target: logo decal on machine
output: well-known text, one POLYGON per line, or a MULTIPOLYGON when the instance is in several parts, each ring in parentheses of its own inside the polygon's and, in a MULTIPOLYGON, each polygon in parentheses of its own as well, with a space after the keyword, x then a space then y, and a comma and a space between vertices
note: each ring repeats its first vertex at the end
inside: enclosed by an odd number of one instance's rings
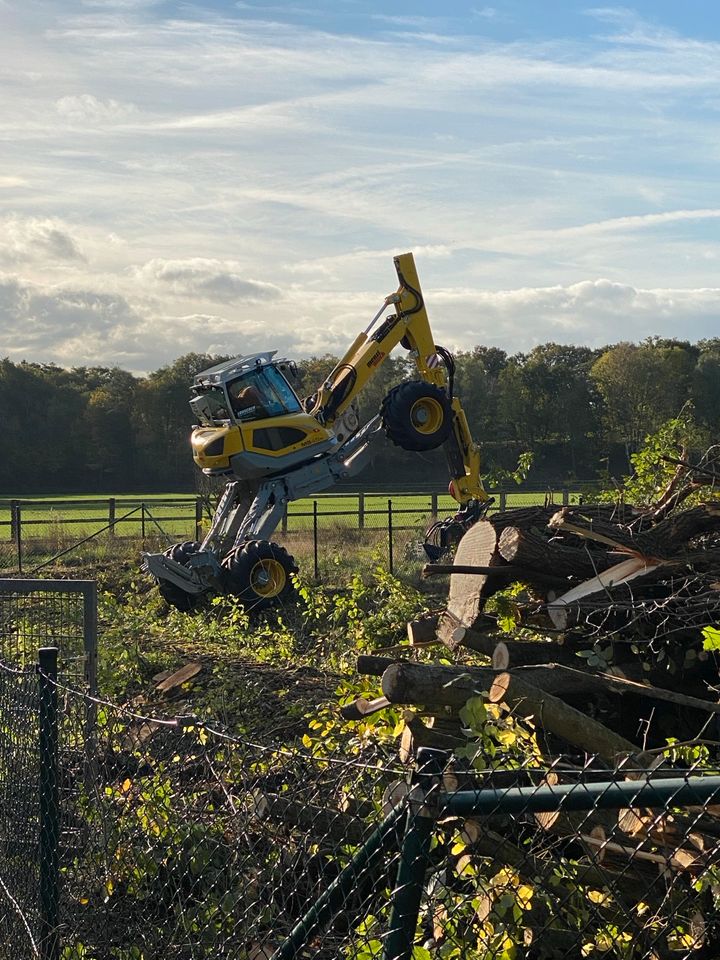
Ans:
POLYGON ((370 368, 377 366, 382 360, 386 356, 385 352, 378 350, 367 362, 367 367, 370 368))

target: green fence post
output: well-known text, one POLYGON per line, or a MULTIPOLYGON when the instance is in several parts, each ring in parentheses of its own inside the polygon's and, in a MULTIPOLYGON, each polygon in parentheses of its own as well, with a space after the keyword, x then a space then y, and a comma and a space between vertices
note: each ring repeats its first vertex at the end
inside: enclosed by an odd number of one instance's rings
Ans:
POLYGON ((424 748, 418 751, 417 766, 413 787, 410 794, 406 829, 401 846, 399 865, 393 895, 389 929, 382 960, 410 960, 417 926, 432 833, 437 821, 437 798, 447 755, 444 751, 424 748))
POLYGON ((365 842, 349 863, 331 883, 293 929, 290 934, 272 955, 271 960, 294 960, 314 935, 325 926, 340 912, 360 880, 381 867, 381 854, 391 845, 393 835, 397 835, 399 821, 404 812, 404 806, 398 806, 391 811, 365 842))
POLYGON ((39 683, 39 821, 40 948, 40 960, 60 960, 59 920, 59 832, 60 826, 58 760, 57 648, 40 648, 38 669, 39 683))

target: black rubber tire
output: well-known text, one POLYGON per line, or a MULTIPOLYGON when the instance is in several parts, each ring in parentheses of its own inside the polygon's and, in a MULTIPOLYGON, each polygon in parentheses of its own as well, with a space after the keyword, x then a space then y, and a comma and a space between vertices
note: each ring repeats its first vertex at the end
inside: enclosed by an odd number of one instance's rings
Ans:
POLYGON ((226 591, 237 596, 248 610, 258 611, 287 602, 294 598, 294 587, 291 576, 299 571, 293 557, 279 544, 265 540, 255 540, 235 548, 223 559, 222 564, 226 572, 226 591))
MULTIPOLYGON (((161 595, 166 602, 182 612, 189 612, 197 608, 204 598, 205 594, 189 594, 176 585, 166 580, 158 579, 158 588, 161 595)), ((164 555, 186 566, 190 556, 198 551, 200 547, 200 542, 187 541, 174 545, 164 552, 164 555)))
POLYGON ((380 409, 380 413, 386 435, 396 445, 411 451, 424 451, 434 449, 442 445, 449 438, 453 425, 453 413, 451 403, 445 391, 437 386, 419 381, 409 381, 400 384, 391 390, 384 399, 380 409), (426 427, 420 428, 414 418, 417 410, 423 410, 428 406, 432 412, 426 427))

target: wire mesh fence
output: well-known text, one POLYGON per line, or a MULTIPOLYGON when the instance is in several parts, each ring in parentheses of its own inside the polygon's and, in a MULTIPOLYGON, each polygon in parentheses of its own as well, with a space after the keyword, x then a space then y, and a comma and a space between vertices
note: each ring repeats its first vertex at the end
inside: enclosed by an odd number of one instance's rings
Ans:
POLYGON ((254 742, 189 716, 152 718, 96 699, 91 749, 74 703, 88 700, 43 669, 40 676, 3 667, 0 671, 0 730, 15 732, 1 739, 0 928, 13 958, 62 956, 63 960, 190 958, 400 960, 616 957, 622 960, 716 957, 720 941, 720 777, 716 768, 661 766, 651 771, 627 764, 611 770, 592 758, 566 755, 549 764, 527 763, 513 769, 474 770, 445 751, 420 751, 416 761, 401 764, 394 749, 366 737, 352 747, 329 736, 307 747, 292 739, 283 744, 254 742), (54 694, 55 714, 47 712, 48 687, 54 694), (40 710, 55 718, 55 739, 40 710))
POLYGON ((39 936, 40 876, 38 849, 39 813, 39 715, 38 684, 34 665, 21 671, 5 666, 0 672, 0 956, 4 960, 36 956, 39 936))

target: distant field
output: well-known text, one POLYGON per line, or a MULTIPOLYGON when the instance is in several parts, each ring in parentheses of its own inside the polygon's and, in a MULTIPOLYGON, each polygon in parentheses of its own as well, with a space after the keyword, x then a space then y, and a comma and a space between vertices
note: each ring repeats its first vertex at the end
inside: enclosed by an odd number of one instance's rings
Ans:
MULTIPOLYGON (((115 532, 118 536, 148 536, 160 528, 167 534, 180 538, 193 537, 195 528, 195 496, 157 493, 129 495, 120 494, 16 497, 0 497, 0 540, 11 540, 11 500, 20 500, 22 540, 48 538, 67 540, 78 539, 100 532, 112 519, 114 506, 115 532)), ((316 503, 318 528, 344 527, 358 529, 359 521, 359 494, 326 493, 291 503, 288 508, 287 531, 292 532, 313 528, 316 503)), ((392 501, 392 523, 395 528, 418 526, 425 523, 431 514, 432 499, 430 494, 371 493, 364 496, 363 522, 365 529, 388 529, 388 500, 392 501)), ((506 492, 505 499, 508 508, 544 503, 546 496, 544 492, 506 492)), ((453 514, 458 505, 448 494, 437 496, 437 511, 440 516, 453 514)), ((557 493, 554 502, 562 503, 562 495, 557 493)), ((577 495, 571 495, 571 502, 577 502, 577 495)), ((496 494, 495 510, 499 502, 496 494)))

